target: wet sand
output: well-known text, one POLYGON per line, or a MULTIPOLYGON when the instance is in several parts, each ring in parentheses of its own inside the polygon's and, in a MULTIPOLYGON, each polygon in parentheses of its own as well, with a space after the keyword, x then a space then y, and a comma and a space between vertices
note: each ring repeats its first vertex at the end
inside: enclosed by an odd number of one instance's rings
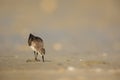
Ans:
MULTIPOLYGON (((27 57, 23 55, 12 55, 14 56, 8 55, 9 56, 1 55, 0 58, 0 80, 120 80, 120 66, 119 61, 118 60, 111 60, 110 62, 109 58, 113 57, 106 58, 109 56, 101 56, 97 57, 90 55, 92 56, 84 55, 79 55, 81 54, 74 55, 70 54, 70 55, 67 54, 63 55, 59 55, 53 54, 55 55, 46 55, 46 58, 44 63, 41 61, 36 62, 33 60, 33 56, 29 56, 27 57), (26 60, 29 60, 27 63, 26 60)), ((116 59, 118 58, 114 58, 112 59, 116 59)), ((119 56, 118 57, 119 59, 119 56)))

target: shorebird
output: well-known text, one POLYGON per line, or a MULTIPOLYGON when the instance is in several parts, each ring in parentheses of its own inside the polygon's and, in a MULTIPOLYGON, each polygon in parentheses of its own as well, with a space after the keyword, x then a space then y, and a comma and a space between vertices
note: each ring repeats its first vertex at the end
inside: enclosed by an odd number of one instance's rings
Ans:
POLYGON ((30 33, 29 36, 28 40, 28 44, 33 51, 34 51, 35 61, 39 61, 37 58, 39 53, 42 57, 42 61, 44 62, 44 58, 45 52, 44 43, 42 39, 43 38, 37 37, 39 36, 34 36, 34 35, 30 33))

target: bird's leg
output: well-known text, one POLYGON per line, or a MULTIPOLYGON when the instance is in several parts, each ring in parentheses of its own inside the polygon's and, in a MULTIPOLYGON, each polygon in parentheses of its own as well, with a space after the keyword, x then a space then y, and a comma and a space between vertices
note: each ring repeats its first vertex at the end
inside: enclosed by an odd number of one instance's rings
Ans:
POLYGON ((43 63, 44 61, 45 49, 43 47, 41 50, 42 55, 41 53, 42 57, 43 63))
POLYGON ((34 51, 35 59, 35 61, 39 60, 37 59, 38 53, 34 51))
POLYGON ((42 59, 44 63, 44 55, 42 55, 42 59))

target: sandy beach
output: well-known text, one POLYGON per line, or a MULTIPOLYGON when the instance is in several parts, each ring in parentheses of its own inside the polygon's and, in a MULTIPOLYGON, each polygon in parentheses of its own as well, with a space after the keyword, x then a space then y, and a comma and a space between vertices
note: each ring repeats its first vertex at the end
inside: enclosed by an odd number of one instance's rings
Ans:
MULTIPOLYGON (((24 55, 17 55, 19 54, 11 56, 6 56, 4 55, 0 56, 0 80, 119 80, 120 78, 120 66, 119 62, 116 62, 116 60, 109 60, 108 55, 106 56, 99 56, 89 55, 88 57, 88 54, 84 55, 76 54, 77 55, 70 54, 54 55, 56 54, 50 55, 51 54, 46 55, 46 58, 44 64, 41 60, 40 62, 35 62, 32 55, 28 55, 22 56, 24 55), (28 58, 24 57, 26 56, 28 56, 28 58)), ((117 57, 116 58, 117 60, 117 57)))
MULTIPOLYGON (((0 80, 120 80, 120 0, 0 0, 0 80), (41 51, 43 56, 45 54, 45 62, 41 62, 44 58, 39 55, 38 57, 39 60, 36 63, 33 51, 37 50, 32 47, 30 48, 31 43, 30 43, 32 39, 29 38, 30 33, 41 38, 36 39, 42 41, 41 49, 39 53, 40 55, 41 51), (43 45, 44 41, 44 47, 43 45)), ((37 44, 37 40, 33 42, 37 44)), ((38 51, 35 54, 37 55, 38 51)))

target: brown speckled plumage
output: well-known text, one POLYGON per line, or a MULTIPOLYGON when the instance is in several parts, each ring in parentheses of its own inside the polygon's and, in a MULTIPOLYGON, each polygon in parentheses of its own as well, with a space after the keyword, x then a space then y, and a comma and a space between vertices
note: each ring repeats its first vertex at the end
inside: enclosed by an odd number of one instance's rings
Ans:
POLYGON ((36 62, 38 59, 37 58, 38 54, 41 54, 42 56, 43 63, 44 61, 45 50, 43 41, 40 37, 34 36, 34 35, 30 33, 28 40, 28 44, 32 49, 34 52, 36 62))

